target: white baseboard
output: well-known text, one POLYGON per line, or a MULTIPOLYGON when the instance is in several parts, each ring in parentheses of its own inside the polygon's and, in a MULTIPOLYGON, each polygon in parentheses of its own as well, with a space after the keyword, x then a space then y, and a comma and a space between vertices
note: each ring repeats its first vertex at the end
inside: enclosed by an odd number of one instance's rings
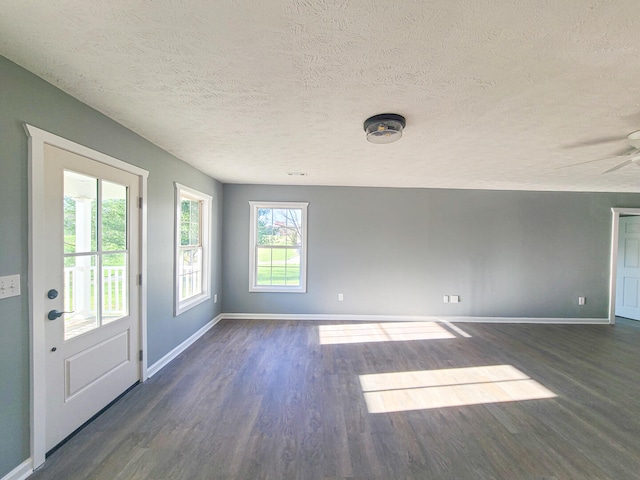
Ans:
POLYGON ((485 317, 463 316, 439 316, 417 315, 362 315, 340 314, 268 314, 246 313, 224 313, 220 315, 223 319, 236 320, 297 320, 330 321, 376 322, 385 321, 439 321, 455 323, 519 323, 542 324, 609 324, 608 318, 548 318, 526 317, 485 317))
POLYGON ((33 463, 31 458, 30 457, 10 472, 1 479, 0 480, 23 480, 29 477, 33 472, 33 463))
POLYGON ((188 338, 165 355, 147 369, 147 378, 151 377, 157 373, 164 367, 184 351, 208 331, 224 317, 220 314, 201 328, 188 338))
POLYGON ((437 317, 443 320, 454 323, 497 323, 520 324, 526 323, 530 324, 609 324, 609 318, 582 318, 546 317, 542 318, 532 317, 483 317, 447 316, 445 317, 437 317))

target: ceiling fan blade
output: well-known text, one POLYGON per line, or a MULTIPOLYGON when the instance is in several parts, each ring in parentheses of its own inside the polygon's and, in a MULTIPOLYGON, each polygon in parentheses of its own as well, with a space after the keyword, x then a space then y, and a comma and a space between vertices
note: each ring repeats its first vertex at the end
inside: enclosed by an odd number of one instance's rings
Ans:
POLYGON ((634 160, 627 160, 601 173, 603 173, 604 174, 612 172, 620 169, 634 162, 632 161, 634 160))
MULTIPOLYGON (((580 165, 592 163, 617 158, 621 157, 619 156, 610 157, 612 156, 606 156, 608 157, 604 157, 596 159, 580 162, 556 167, 556 169, 561 169, 580 165)), ((622 157, 623 157, 627 155, 622 155, 622 157)))
POLYGON ((637 147, 629 146, 615 153, 614 152, 614 157, 617 158, 626 156, 633 153, 637 153, 638 151, 637 147))
POLYGON ((622 158, 638 155, 640 152, 636 147, 630 147, 618 152, 614 155, 586 161, 567 165, 560 166, 555 169, 560 169, 580 165, 606 160, 622 158))
POLYGON ((571 143, 571 144, 564 145, 564 148, 576 148, 580 147, 597 145, 606 143, 610 143, 623 140, 626 140, 627 136, 621 136, 601 137, 583 141, 571 143))

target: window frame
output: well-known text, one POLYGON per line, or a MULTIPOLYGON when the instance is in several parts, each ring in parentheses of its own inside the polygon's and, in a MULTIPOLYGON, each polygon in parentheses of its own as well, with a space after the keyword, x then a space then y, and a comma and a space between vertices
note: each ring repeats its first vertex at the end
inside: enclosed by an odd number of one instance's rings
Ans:
POLYGON ((175 231, 174 246, 174 315, 177 316, 211 298, 210 277, 210 264, 211 254, 210 233, 212 209, 212 196, 178 183, 174 182, 175 187, 174 224, 175 231), (183 198, 200 202, 200 218, 199 222, 200 244, 202 255, 202 267, 201 292, 184 300, 180 300, 180 259, 182 250, 181 239, 181 215, 183 198))
POLYGON ((253 201, 249 201, 250 209, 249 257, 249 292, 292 293, 307 293, 307 231, 308 227, 307 216, 307 212, 308 202, 253 201), (257 285, 257 270, 256 253, 258 245, 258 235, 257 222, 259 209, 301 209, 301 214, 302 232, 301 236, 300 257, 300 280, 299 285, 257 285))

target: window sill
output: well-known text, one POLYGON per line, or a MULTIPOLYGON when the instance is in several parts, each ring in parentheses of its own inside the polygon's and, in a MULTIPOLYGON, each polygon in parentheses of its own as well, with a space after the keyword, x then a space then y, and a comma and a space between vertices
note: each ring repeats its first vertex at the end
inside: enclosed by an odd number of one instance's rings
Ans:
POLYGON ((306 293, 306 287, 304 286, 293 287, 275 286, 252 286, 248 289, 250 293, 306 293))
POLYGON ((190 298, 183 301, 176 306, 175 312, 174 316, 178 316, 183 313, 200 304, 210 299, 211 295, 209 293, 205 293, 190 298))

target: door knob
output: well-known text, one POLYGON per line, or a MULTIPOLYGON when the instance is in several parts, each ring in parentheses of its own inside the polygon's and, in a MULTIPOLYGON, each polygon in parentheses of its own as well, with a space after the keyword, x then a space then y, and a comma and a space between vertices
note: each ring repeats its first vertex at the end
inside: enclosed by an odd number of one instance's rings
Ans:
POLYGON ((49 320, 54 320, 62 316, 63 314, 68 313, 73 313, 73 311, 66 312, 62 311, 58 311, 54 309, 54 310, 49 311, 47 316, 49 320))

